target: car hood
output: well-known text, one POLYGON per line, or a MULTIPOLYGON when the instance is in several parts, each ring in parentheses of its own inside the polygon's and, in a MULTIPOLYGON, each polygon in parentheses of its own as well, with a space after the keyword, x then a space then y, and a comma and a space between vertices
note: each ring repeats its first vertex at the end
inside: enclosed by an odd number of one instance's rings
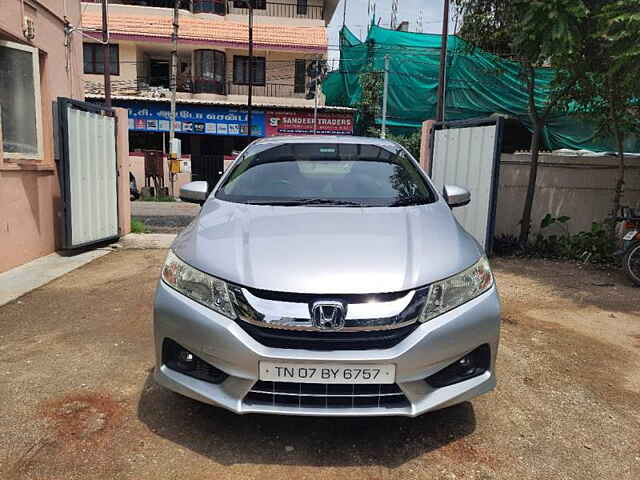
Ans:
POLYGON ((205 205, 199 215, 176 239, 172 248, 181 259, 196 268, 217 277, 240 285, 259 289, 284 292, 330 294, 397 292, 422 286, 458 273, 478 260, 483 252, 474 239, 459 226, 447 205, 442 200, 428 205, 389 208, 260 206, 226 202, 211 198, 205 205))

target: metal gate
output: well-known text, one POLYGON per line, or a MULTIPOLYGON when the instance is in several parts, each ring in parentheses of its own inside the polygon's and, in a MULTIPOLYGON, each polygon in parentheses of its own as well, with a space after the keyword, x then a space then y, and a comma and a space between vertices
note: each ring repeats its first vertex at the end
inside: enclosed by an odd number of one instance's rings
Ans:
POLYGON ((469 189, 471 193, 471 204, 454 209, 453 213, 462 226, 481 244, 487 253, 491 253, 494 232, 500 156, 501 152, 503 122, 502 118, 493 118, 453 122, 436 123, 432 129, 431 146, 430 176, 440 192, 445 184, 455 184, 469 189))
POLYGON ((202 155, 192 156, 191 163, 191 167, 192 181, 207 181, 209 194, 218 182, 222 175, 224 170, 224 155, 219 154, 217 155, 202 155))
POLYGON ((118 209, 116 149, 116 118, 113 110, 97 105, 66 98, 58 98, 60 161, 59 167, 64 217, 63 249, 72 249, 118 238, 118 209))

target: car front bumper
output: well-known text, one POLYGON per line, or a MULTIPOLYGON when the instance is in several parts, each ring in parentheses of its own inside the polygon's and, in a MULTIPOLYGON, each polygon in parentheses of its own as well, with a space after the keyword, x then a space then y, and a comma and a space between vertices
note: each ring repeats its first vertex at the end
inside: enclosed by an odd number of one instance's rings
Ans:
POLYGON ((315 351, 266 347, 252 338, 237 323, 191 300, 160 281, 156 292, 154 314, 154 324, 156 359, 155 378, 158 383, 171 390, 200 401, 227 409, 239 414, 252 413, 323 416, 374 416, 387 415, 414 416, 462 402, 492 390, 496 385, 495 362, 499 339, 500 317, 500 304, 495 286, 485 293, 461 306, 419 326, 406 338, 391 348, 376 350, 315 351), (377 407, 347 408, 286 406, 248 403, 245 399, 258 380, 260 361, 335 364, 396 364, 396 383, 408 401, 405 405, 395 408, 377 407), (191 377, 161 364, 164 339, 173 340, 205 361, 229 375, 222 383, 216 384, 191 377), (479 376, 440 388, 432 388, 424 379, 446 367, 484 343, 490 346, 490 368, 479 376))

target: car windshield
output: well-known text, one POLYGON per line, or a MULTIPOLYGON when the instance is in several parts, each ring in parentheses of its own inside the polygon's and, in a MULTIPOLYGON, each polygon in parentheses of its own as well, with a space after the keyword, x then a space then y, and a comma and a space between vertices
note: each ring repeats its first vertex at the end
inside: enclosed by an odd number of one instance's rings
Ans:
POLYGON ((216 193, 216 198, 239 203, 292 206, 301 205, 336 206, 402 206, 424 204, 435 201, 435 196, 428 184, 406 152, 398 146, 395 152, 370 144, 291 143, 276 146, 259 151, 254 148, 254 152, 249 151, 236 166, 216 193))

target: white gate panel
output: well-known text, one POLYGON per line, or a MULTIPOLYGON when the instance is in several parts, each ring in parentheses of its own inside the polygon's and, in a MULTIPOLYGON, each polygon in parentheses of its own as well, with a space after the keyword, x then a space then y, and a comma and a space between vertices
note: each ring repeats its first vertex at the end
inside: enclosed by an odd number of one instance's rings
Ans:
POLYGON ((435 131, 434 137, 431 178, 436 187, 441 193, 445 184, 459 185, 471 191, 471 202, 466 206, 453 209, 453 213, 462 226, 487 250, 491 239, 490 226, 492 222, 492 206, 494 199, 494 191, 497 125, 457 128, 448 128, 435 131))
POLYGON ((67 105, 68 165, 68 191, 71 246, 78 246, 118 236, 116 147, 115 126, 115 118, 97 113, 81 110, 67 105))

